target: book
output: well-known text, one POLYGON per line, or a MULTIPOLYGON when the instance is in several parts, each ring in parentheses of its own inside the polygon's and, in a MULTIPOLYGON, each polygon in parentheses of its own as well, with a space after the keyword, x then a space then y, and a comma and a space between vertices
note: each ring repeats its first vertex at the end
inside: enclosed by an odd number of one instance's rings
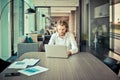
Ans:
POLYGON ((40 73, 44 72, 48 70, 49 69, 44 67, 38 66, 33 66, 35 67, 31 67, 21 70, 19 70, 17 71, 28 76, 30 76, 40 73))

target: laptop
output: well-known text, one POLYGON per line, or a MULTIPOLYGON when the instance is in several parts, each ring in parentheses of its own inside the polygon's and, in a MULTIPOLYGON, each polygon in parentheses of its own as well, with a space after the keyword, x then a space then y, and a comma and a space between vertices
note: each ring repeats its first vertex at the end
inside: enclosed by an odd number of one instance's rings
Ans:
POLYGON ((51 45, 45 44, 45 52, 47 57, 61 58, 68 58, 67 51, 67 47, 62 45, 51 45))

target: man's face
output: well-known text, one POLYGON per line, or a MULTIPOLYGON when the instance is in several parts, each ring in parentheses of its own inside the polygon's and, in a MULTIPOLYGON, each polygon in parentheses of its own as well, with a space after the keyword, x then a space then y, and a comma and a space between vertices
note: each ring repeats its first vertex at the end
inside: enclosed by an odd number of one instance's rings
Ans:
POLYGON ((66 32, 67 29, 66 28, 63 24, 63 26, 59 25, 58 24, 57 28, 59 35, 60 36, 64 36, 66 32))

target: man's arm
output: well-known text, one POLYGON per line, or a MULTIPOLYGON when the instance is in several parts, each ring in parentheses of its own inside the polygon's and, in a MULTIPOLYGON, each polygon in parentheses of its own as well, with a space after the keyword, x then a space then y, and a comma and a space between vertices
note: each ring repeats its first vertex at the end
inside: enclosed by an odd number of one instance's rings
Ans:
POLYGON ((70 37, 71 41, 70 39, 71 43, 71 47, 70 51, 73 55, 74 54, 78 52, 78 49, 76 41, 73 34, 71 32, 70 37))
POLYGON ((55 39, 54 35, 55 34, 53 34, 50 39, 48 43, 50 45, 54 45, 55 43, 54 37, 55 39))

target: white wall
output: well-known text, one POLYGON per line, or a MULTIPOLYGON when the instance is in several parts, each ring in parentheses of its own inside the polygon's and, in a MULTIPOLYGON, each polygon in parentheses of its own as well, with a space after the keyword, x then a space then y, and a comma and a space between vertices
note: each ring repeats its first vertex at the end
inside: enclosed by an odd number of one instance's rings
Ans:
POLYGON ((35 5, 36 6, 78 6, 79 4, 79 0, 32 0, 32 1, 35 5))
POLYGON ((114 23, 118 23, 118 18, 120 22, 120 9, 119 11, 120 7, 120 3, 116 3, 118 4, 113 5, 114 10, 114 14, 112 14, 112 10, 113 12, 112 7, 112 6, 109 7, 110 9, 109 8, 110 12, 110 22, 112 22, 113 20, 112 19, 112 15, 114 15, 114 19, 114 23))
MULTIPOLYGON (((35 30, 35 14, 24 14, 24 34, 28 33, 32 33, 30 32, 35 30)), ((33 5, 32 0, 25 0, 24 4, 25 6, 24 7, 24 11, 25 13, 27 9, 31 7, 32 8, 34 9, 34 3, 33 5)))
POLYGON ((50 26, 50 17, 49 19, 50 15, 50 8, 42 7, 40 7, 35 10, 37 10, 36 13, 36 25, 38 33, 43 34, 44 31, 42 30, 45 29, 45 27, 50 26), (43 13, 45 16, 46 17, 42 17, 43 13))
POLYGON ((35 31, 35 24, 34 26, 35 22, 35 17, 34 19, 35 14, 25 14, 25 19, 24 17, 25 21, 24 27, 25 25, 24 30, 24 34, 29 33, 31 33, 31 31, 35 31))
POLYGON ((115 16, 114 14, 115 19, 114 20, 116 24, 118 22, 118 18, 120 23, 120 3, 117 4, 116 3, 114 9, 116 10, 114 12, 115 16))

